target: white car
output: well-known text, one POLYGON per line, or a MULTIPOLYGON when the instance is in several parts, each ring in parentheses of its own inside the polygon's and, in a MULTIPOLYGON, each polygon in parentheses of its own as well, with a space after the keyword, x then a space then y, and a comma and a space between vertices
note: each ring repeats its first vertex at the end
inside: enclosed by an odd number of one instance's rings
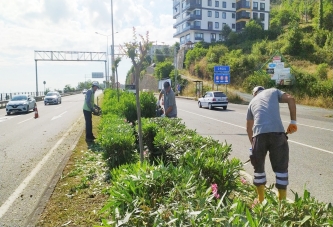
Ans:
POLYGON ((13 98, 7 103, 6 108, 7 115, 9 115, 12 113, 20 112, 27 113, 31 110, 33 110, 35 106, 36 102, 34 98, 30 95, 26 94, 24 94, 20 95, 13 96, 13 98))
POLYGON ((207 91, 203 97, 198 99, 198 104, 199 108, 206 107, 210 109, 210 110, 214 108, 215 107, 223 107, 224 110, 228 109, 227 108, 228 103, 228 99, 226 95, 222 92, 218 91, 209 91, 208 93, 207 91))
POLYGON ((61 96, 59 92, 55 91, 51 92, 49 92, 45 95, 44 99, 44 103, 45 105, 50 104, 61 104, 61 96))

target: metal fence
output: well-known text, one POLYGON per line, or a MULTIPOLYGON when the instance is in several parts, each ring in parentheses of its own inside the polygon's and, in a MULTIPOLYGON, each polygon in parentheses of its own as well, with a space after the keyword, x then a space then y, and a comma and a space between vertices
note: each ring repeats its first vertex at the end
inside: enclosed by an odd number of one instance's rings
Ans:
POLYGON ((0 101, 10 100, 13 96, 23 94, 29 94, 36 97, 37 96, 44 96, 44 92, 43 91, 41 92, 37 92, 39 93, 33 92, 20 92, 4 93, 0 93, 0 101))

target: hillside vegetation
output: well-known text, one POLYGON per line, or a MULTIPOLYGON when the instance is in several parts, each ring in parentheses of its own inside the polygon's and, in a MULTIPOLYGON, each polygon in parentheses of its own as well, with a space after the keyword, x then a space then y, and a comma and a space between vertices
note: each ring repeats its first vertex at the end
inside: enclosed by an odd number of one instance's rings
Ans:
MULTIPOLYGON (((200 42, 186 52, 184 67, 189 75, 205 81, 213 81, 213 69, 215 65, 229 65, 231 69, 231 86, 249 93, 255 85, 262 85, 268 88, 276 85, 265 71, 267 62, 276 54, 281 55, 286 67, 290 67, 296 83, 292 86, 277 86, 294 95, 299 103, 329 108, 333 108, 333 37, 333 0, 306 1, 300 0, 284 0, 280 1, 272 1, 270 26, 269 30, 263 30, 260 20, 252 20, 248 22, 244 30, 240 33, 233 32, 228 26, 224 26, 221 32, 224 41, 209 43, 200 42)), ((169 77, 174 78, 174 73, 172 69, 172 63, 166 59, 162 62, 157 62, 157 71, 154 75, 158 78, 169 77)))

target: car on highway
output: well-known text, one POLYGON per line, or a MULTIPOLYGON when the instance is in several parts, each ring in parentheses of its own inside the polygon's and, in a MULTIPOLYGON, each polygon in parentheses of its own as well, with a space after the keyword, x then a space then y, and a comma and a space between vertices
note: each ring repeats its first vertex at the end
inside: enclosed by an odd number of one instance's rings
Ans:
POLYGON ((45 96, 44 99, 44 103, 45 105, 50 104, 61 104, 61 96, 59 92, 55 91, 50 91, 52 92, 48 92, 45 96))
POLYGON ((212 109, 215 107, 223 107, 224 110, 228 109, 227 108, 228 103, 228 99, 226 95, 223 92, 219 91, 207 91, 203 97, 198 99, 198 107, 200 108, 205 107, 211 110, 212 109))
POLYGON ((35 99, 30 95, 26 94, 21 94, 23 95, 17 95, 13 96, 11 100, 6 104, 6 109, 7 115, 11 115, 9 114, 19 112, 22 113, 27 113, 35 107, 36 103, 35 99))
POLYGON ((86 94, 87 93, 87 89, 84 89, 82 92, 82 94, 86 94))

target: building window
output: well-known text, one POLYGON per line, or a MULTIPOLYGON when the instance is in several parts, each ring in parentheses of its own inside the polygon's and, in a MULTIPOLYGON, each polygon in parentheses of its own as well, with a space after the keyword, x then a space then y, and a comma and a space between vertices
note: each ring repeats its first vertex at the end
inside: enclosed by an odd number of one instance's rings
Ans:
POLYGON ((246 8, 250 8, 250 2, 248 1, 246 1, 246 8))
POLYGON ((201 14, 201 10, 195 10, 195 15, 199 15, 200 17, 201 14))
POLYGON ((185 37, 183 36, 184 37, 180 37, 180 43, 183 44, 185 43, 185 37))
POLYGON ((253 2, 253 8, 254 10, 258 10, 258 2, 253 2))
POLYGON ((219 1, 215 1, 215 7, 219 7, 219 1))
POLYGON ((208 29, 212 30, 213 28, 213 22, 208 22, 208 29))
POLYGON ((261 11, 265 11, 265 3, 260 3, 260 9, 261 11))
POLYGON ((212 6, 212 0, 208 0, 208 6, 212 6))
POLYGON ((219 12, 215 11, 215 18, 219 18, 219 12))
POLYGON ((195 36, 195 40, 203 40, 203 33, 197 33, 196 31, 195 36))
POLYGON ((190 41, 190 34, 187 34, 186 37, 186 42, 189 41, 190 41))
POLYGON ((222 8, 227 8, 227 4, 224 0, 222 3, 222 8))
POLYGON ((235 13, 232 13, 232 18, 236 18, 236 17, 235 13))
POLYGON ((201 21, 194 21, 194 26, 198 28, 202 27, 201 26, 201 21))
POLYGON ((219 41, 222 41, 222 34, 219 34, 219 41))
POLYGON ((211 41, 216 41, 216 34, 215 33, 211 33, 211 41))
POLYGON ((208 11, 208 17, 212 17, 212 11, 208 11))
POLYGON ((219 29, 219 22, 215 22, 215 29, 219 29))
POLYGON ((236 27, 236 25, 234 24, 232 24, 232 29, 235 29, 236 27))
POLYGON ((254 12, 253 13, 253 19, 258 19, 258 13, 254 12))
POLYGON ((225 19, 226 19, 226 12, 222 12, 222 18, 225 19))
POLYGON ((236 3, 232 3, 232 8, 236 8, 236 3))
POLYGON ((260 13, 260 20, 264 21, 265 19, 265 14, 264 13, 260 13))

